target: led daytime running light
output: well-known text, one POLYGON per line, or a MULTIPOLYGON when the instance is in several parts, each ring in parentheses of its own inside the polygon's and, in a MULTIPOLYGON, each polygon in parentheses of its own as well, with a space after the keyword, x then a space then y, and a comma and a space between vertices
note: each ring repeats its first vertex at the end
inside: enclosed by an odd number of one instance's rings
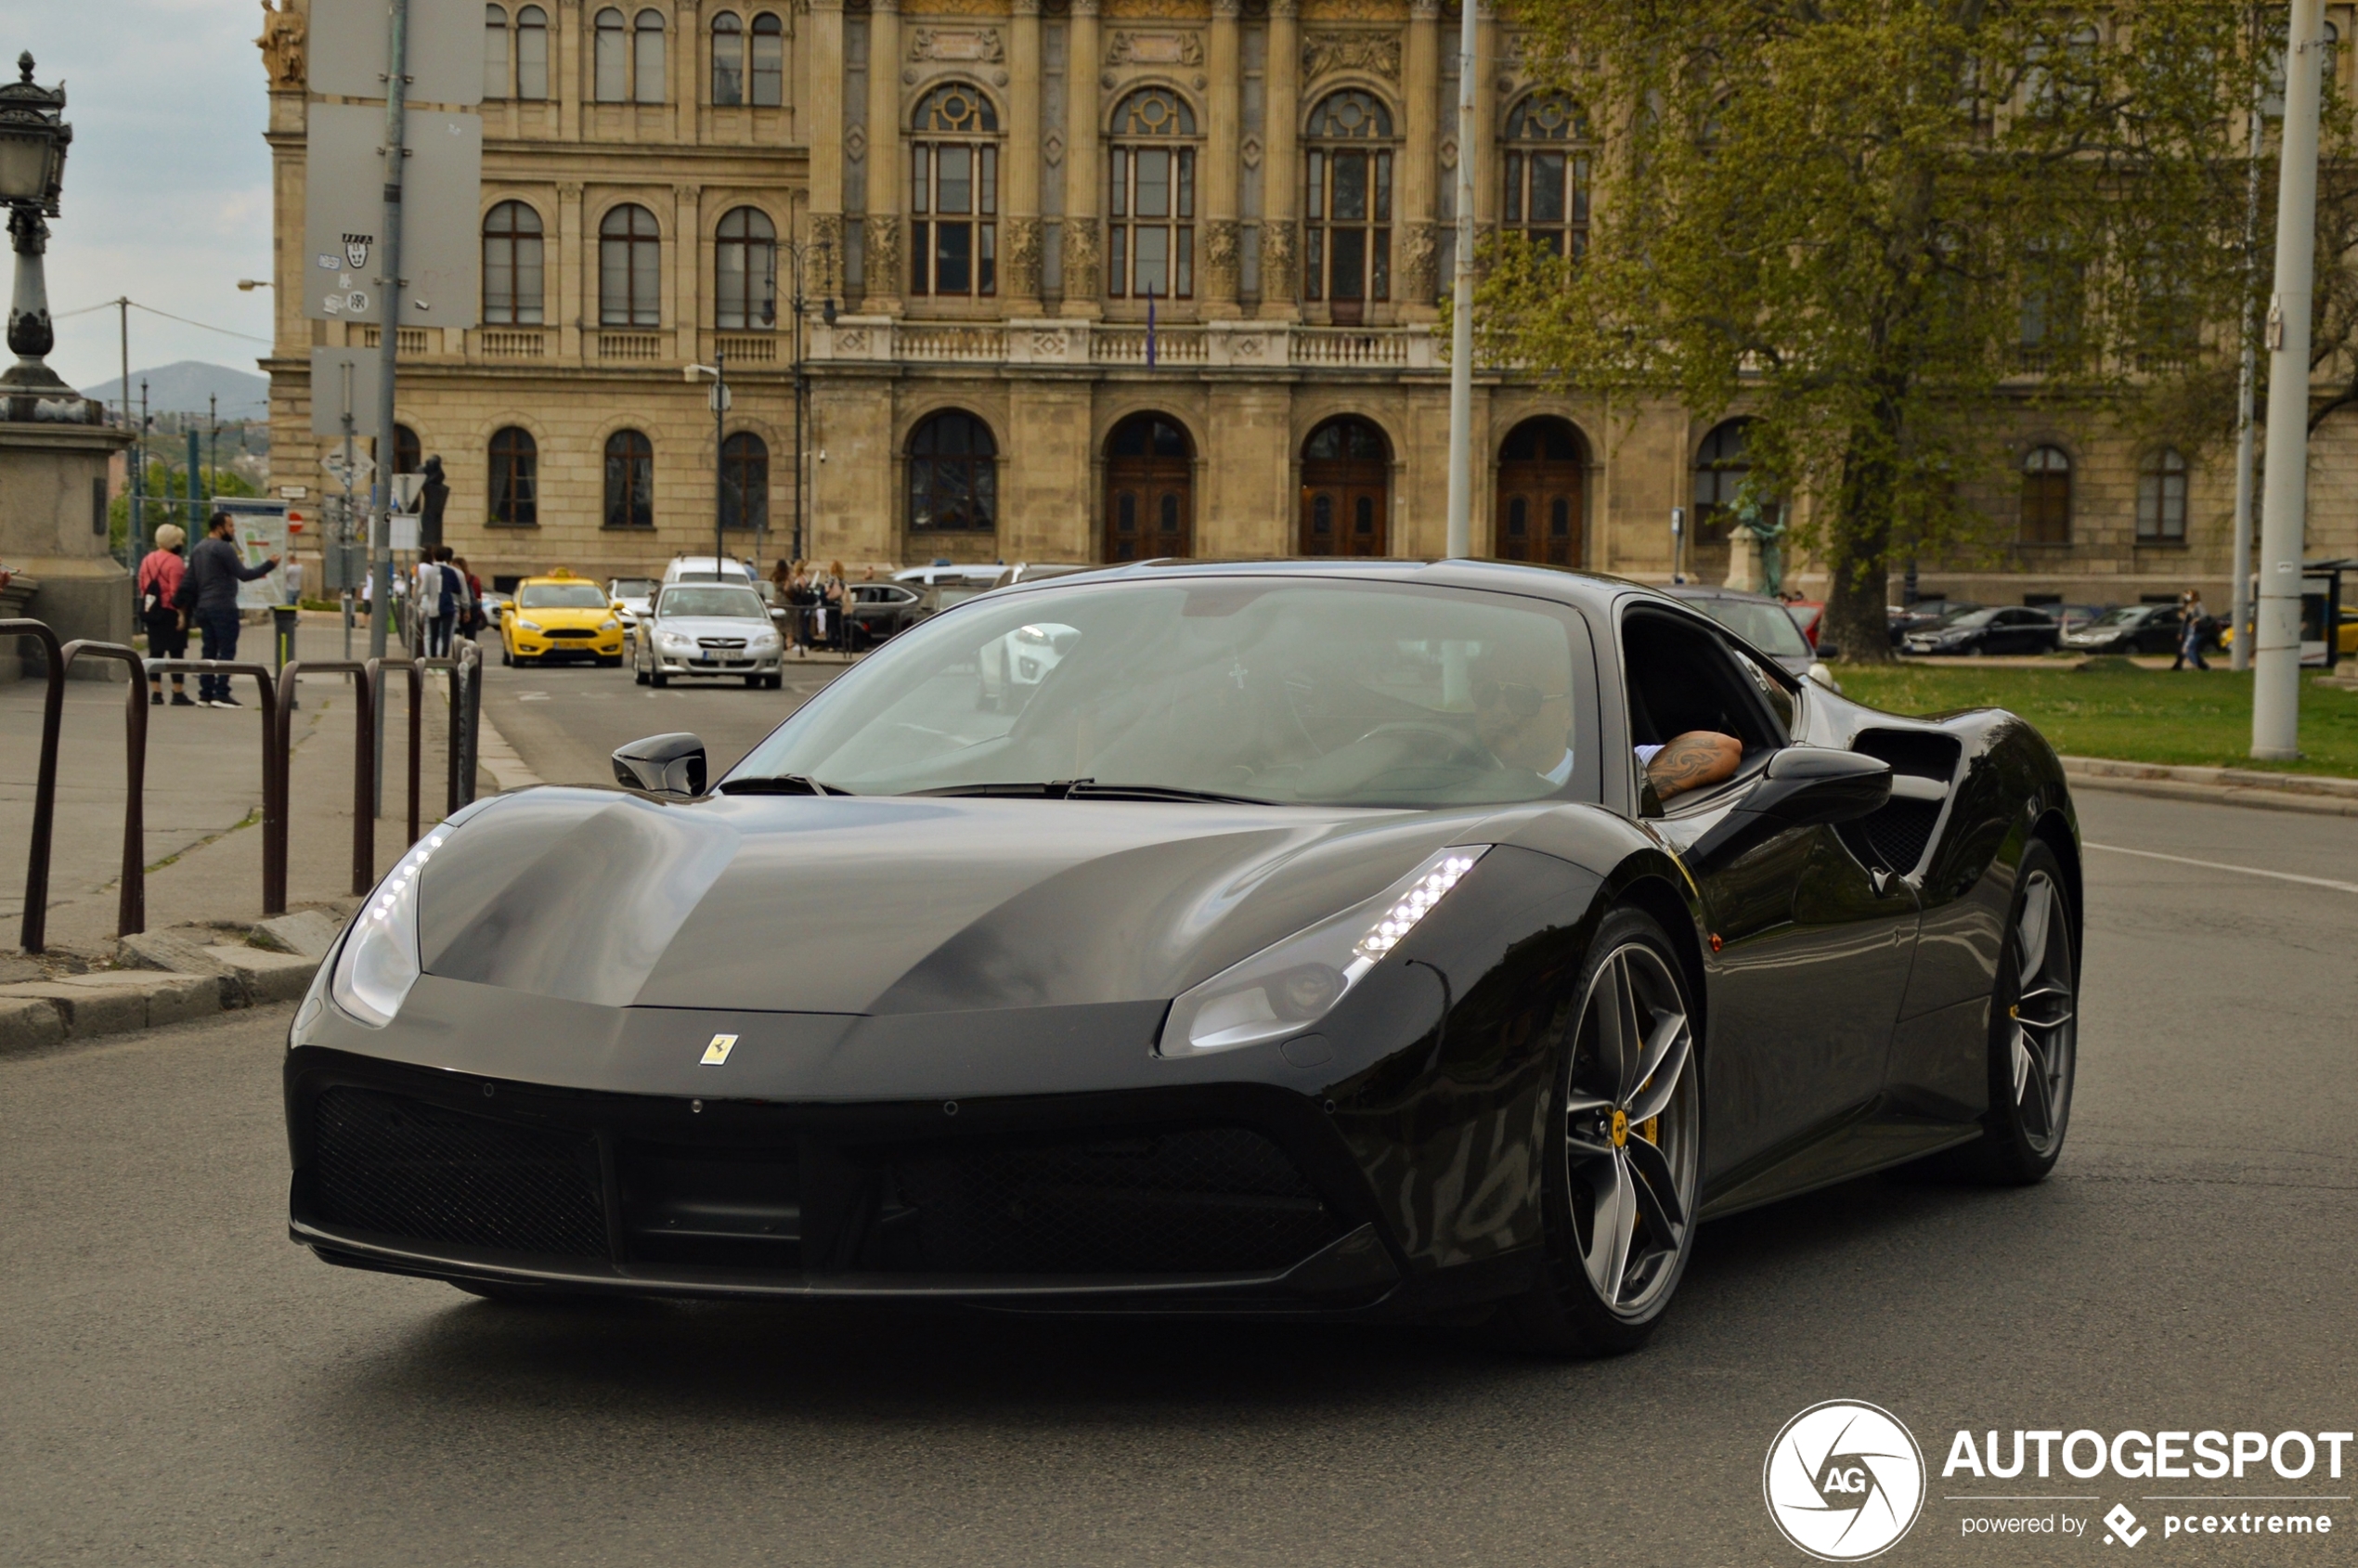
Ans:
POLYGON ((1371 963, 1380 959, 1403 940, 1475 863, 1476 855, 1454 852, 1418 882, 1393 904, 1354 946, 1354 954, 1371 963))

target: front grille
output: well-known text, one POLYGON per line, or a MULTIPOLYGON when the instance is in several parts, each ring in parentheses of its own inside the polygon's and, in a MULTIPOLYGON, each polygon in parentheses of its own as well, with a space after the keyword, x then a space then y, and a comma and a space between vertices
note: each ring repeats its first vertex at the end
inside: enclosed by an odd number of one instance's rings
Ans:
POLYGON ((1885 866, 1905 874, 1916 866, 1931 838, 1940 812, 1940 803, 1894 799, 1862 820, 1861 827, 1875 854, 1885 866))
POLYGON ((742 638, 732 639, 706 637, 698 639, 698 645, 703 648, 713 650, 741 650, 746 646, 746 640, 742 638))
POLYGON ((553 639, 565 639, 583 640, 593 639, 597 634, 594 630, 584 628, 553 628, 545 634, 553 639))
POLYGON ((930 1147, 892 1155, 882 1232, 913 1239, 913 1246, 888 1249, 887 1267, 927 1272, 1046 1275, 1271 1272, 1288 1267, 1342 1235, 1342 1227, 1300 1173, 1270 1139, 1243 1128, 1213 1127, 1130 1136, 930 1147))
POLYGON ((316 1102, 312 1194, 317 1218, 324 1224, 423 1240, 555 1256, 603 1258, 609 1254, 595 1142, 586 1135, 540 1131, 366 1090, 341 1086, 323 1093, 316 1102))

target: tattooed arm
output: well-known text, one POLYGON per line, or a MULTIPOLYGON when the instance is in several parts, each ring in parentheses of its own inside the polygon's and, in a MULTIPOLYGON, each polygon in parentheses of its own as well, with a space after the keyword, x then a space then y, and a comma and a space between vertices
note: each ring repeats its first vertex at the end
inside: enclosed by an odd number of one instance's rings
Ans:
POLYGON ((1681 794, 1711 785, 1732 776, 1742 762, 1742 745, 1734 737, 1712 732, 1691 731, 1679 734, 1659 749, 1645 764, 1646 776, 1653 784, 1660 798, 1665 802, 1681 794))

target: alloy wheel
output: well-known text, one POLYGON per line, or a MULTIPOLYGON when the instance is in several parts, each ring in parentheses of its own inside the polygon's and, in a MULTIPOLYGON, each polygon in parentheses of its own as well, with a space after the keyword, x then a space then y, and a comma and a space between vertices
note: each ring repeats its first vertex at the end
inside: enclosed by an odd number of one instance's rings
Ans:
POLYGON ((2029 875, 2011 936, 2017 980, 2015 1000, 2009 1009, 2013 1092, 2023 1134, 2035 1154, 2052 1154, 2061 1137, 2070 1091, 2076 1037, 2076 989, 2070 938, 2060 914, 2062 905, 2054 878, 2042 868, 2029 875))
POLYGON ((1600 1303, 1620 1317, 1644 1316, 1674 1285, 1693 1217, 1699 1161, 1699 1119, 1691 1031, 1684 996, 1667 962, 1652 945, 1632 941, 1616 948, 1595 970, 1581 1014, 1565 1109, 1564 1148, 1577 1247, 1590 1285, 1600 1303))

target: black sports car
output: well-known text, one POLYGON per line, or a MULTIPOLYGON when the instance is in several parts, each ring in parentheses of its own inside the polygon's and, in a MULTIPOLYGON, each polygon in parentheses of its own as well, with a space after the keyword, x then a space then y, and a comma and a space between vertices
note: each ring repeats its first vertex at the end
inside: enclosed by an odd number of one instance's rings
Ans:
POLYGON ((542 787, 466 808, 420 843, 358 914, 296 1017, 285 1066, 293 1236, 330 1263, 436 1277, 494 1298, 564 1292, 924 1298, 1028 1309, 1488 1317, 1513 1341, 1565 1352, 1627 1349, 1665 1310, 1704 1220, 1896 1163, 1936 1157, 1983 1180, 2036 1181, 2061 1149, 2072 1088, 2080 863, 2072 802, 2050 746, 2005 712, 1896 719, 1807 684, 1678 601, 1626 582, 1530 565, 1381 561, 1145 564, 990 594, 913 628, 821 693, 709 788, 694 736, 658 736, 615 754, 631 794, 542 787), (987 712, 977 703, 976 653, 1022 626, 1051 628, 1065 652, 1045 678, 987 712), (1736 775, 1664 802, 1638 754, 1697 730, 1741 742, 1736 775))

